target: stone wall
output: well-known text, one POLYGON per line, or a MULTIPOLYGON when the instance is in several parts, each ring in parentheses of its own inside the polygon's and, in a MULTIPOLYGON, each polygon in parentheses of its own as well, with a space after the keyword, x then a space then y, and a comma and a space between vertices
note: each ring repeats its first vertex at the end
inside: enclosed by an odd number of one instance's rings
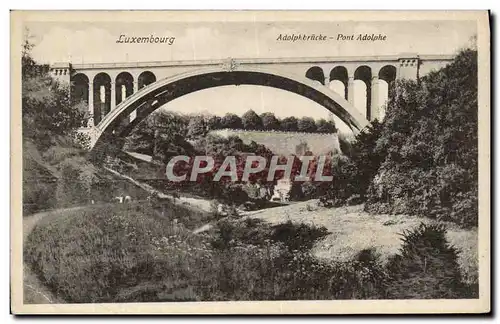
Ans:
POLYGON ((223 137, 236 136, 242 139, 245 144, 248 144, 252 141, 264 145, 276 154, 285 155, 303 155, 303 151, 305 147, 315 155, 325 154, 329 152, 340 153, 340 147, 337 133, 330 133, 326 134, 318 133, 291 132, 271 131, 252 131, 233 129, 223 129, 219 130, 210 131, 210 134, 218 135, 223 137))

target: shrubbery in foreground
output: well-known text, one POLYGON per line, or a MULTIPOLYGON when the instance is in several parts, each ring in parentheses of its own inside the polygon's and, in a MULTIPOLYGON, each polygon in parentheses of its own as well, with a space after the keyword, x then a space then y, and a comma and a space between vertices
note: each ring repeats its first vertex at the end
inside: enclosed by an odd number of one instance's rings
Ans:
POLYGON ((405 231, 402 238, 403 244, 399 254, 392 257, 389 262, 387 268, 392 277, 391 283, 387 291, 389 297, 401 299, 406 298, 430 298, 458 298, 477 293, 477 287, 466 286, 462 281, 457 258, 459 252, 447 242, 445 237, 446 231, 443 225, 427 225, 423 224, 411 231, 405 231))
POLYGON ((95 207, 73 214, 62 215, 51 223, 38 225, 29 236, 25 248, 25 260, 45 284, 55 293, 69 302, 140 302, 198 300, 259 300, 421 298, 470 297, 470 290, 461 285, 454 250, 447 246, 441 228, 422 228, 406 236, 401 255, 396 257, 386 266, 381 265, 373 251, 362 251, 356 259, 350 262, 319 261, 308 252, 314 241, 326 234, 326 229, 290 223, 272 226, 253 220, 223 221, 211 231, 195 235, 180 222, 172 220, 179 215, 166 209, 162 217, 147 205, 132 204, 127 206, 95 207), (426 260, 422 269, 422 260, 426 260))

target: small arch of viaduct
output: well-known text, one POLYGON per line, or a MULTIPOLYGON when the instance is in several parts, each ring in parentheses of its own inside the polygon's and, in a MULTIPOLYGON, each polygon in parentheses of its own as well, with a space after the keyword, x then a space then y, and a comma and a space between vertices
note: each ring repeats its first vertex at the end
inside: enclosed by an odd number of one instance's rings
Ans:
POLYGON ((147 86, 157 81, 156 75, 152 72, 148 70, 141 71, 140 73, 134 73, 124 70, 122 71, 113 73, 105 72, 89 72, 85 71, 76 73, 70 78, 71 90, 71 97, 74 102, 85 101, 88 105, 90 118, 89 122, 89 126, 98 125, 105 116, 119 104, 134 93, 147 86))
POLYGON ((309 68, 306 72, 306 77, 318 82, 329 88, 333 88, 332 84, 336 82, 341 85, 338 93, 352 104, 355 105, 355 90, 361 90, 354 85, 356 81, 364 83, 363 95, 365 98, 365 106, 360 109, 368 120, 381 119, 379 97, 380 92, 379 88, 380 80, 388 83, 386 97, 388 97, 389 89, 394 83, 397 77, 397 69, 396 64, 388 63, 383 63, 367 65, 360 63, 356 64, 340 64, 332 66, 320 66, 316 65, 309 68))

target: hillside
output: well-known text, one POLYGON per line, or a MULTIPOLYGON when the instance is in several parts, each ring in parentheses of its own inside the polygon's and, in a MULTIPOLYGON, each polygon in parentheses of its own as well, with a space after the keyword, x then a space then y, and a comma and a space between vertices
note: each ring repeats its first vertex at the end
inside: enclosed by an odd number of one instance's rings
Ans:
POLYGON ((23 146, 23 215, 26 216, 36 212, 78 205, 84 205, 101 202, 109 202, 114 196, 125 195, 131 196, 133 200, 145 199, 148 193, 135 185, 116 176, 102 167, 93 165, 87 158, 87 153, 74 147, 55 145, 42 153, 31 141, 24 141, 23 146), (80 192, 75 188, 88 188, 80 192), (87 178, 79 175, 86 174, 87 178), (74 196, 68 195, 74 192, 74 196))

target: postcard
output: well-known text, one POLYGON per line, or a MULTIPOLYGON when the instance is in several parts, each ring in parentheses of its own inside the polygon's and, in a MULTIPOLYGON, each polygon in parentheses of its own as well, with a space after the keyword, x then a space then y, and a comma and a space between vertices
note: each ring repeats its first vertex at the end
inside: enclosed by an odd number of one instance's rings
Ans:
POLYGON ((489 12, 483 11, 11 11, 11 312, 15 314, 347 314, 490 313, 490 47, 489 12))

